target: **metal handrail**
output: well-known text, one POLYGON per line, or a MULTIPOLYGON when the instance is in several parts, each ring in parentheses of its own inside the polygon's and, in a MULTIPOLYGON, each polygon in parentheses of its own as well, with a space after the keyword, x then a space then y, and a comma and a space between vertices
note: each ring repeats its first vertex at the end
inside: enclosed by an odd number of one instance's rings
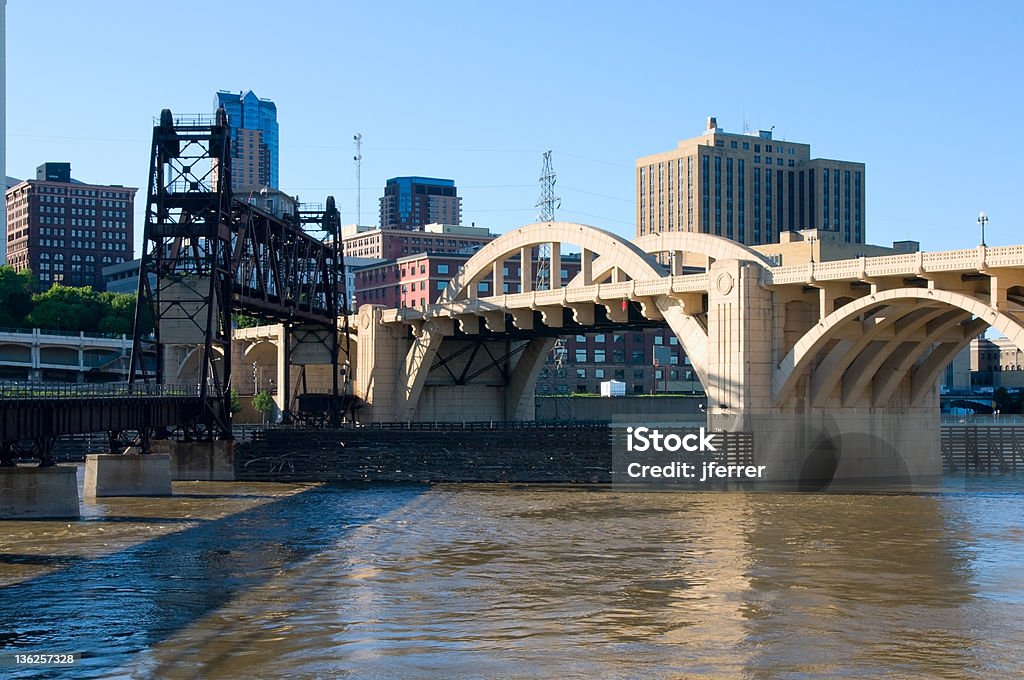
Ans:
POLYGON ((55 383, 33 382, 0 382, 0 399, 53 399, 111 397, 200 397, 200 387, 196 384, 161 384, 137 382, 133 383, 120 382, 102 383, 55 383))
POLYGON ((967 415, 945 414, 941 416, 941 425, 945 426, 952 425, 1024 425, 1024 416, 1015 414, 1014 415, 1002 414, 997 415, 989 414, 977 415, 979 414, 967 415))

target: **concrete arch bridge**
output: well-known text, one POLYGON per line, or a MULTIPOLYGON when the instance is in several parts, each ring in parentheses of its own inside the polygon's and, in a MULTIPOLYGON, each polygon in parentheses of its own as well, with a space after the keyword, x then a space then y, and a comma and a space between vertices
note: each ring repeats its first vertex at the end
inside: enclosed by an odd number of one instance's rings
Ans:
POLYGON ((925 477, 941 471, 937 377, 954 355, 987 327, 995 327, 1019 347, 1024 346, 1024 245, 853 259, 780 267, 754 249, 711 235, 674 232, 628 240, 590 225, 560 222, 530 224, 500 237, 477 252, 457 273, 434 304, 424 309, 391 310, 365 304, 357 315, 356 393, 369 404, 360 417, 365 421, 531 420, 534 384, 557 336, 668 325, 679 339, 707 391, 709 425, 728 431, 752 431, 757 452, 773 477, 783 479, 847 476, 925 477), (564 285, 554 276, 550 290, 532 290, 534 249, 550 245, 550 271, 559 271, 562 252, 580 251, 581 273, 564 285), (510 258, 522 262, 520 293, 480 297, 481 282, 501 281, 504 265, 510 258))

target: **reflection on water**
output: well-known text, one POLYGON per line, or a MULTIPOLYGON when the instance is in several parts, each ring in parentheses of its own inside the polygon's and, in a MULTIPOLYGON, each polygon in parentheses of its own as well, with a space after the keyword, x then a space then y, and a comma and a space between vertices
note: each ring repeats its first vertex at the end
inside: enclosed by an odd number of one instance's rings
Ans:
POLYGON ((1 647, 72 650, 95 655, 76 671, 80 677, 228 678, 241 677, 684 677, 703 674, 755 677, 889 674, 898 677, 1006 677, 1024 670, 1024 498, 1016 481, 1007 492, 926 495, 674 494, 617 493, 607 489, 482 486, 317 488, 109 555, 62 565, 55 572, 0 591, 1 647))

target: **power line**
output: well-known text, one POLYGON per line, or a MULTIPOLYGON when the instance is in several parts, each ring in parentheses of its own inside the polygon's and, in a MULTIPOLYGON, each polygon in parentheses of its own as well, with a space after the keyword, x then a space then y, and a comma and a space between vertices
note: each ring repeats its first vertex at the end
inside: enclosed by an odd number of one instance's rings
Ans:
MULTIPOLYGON (((327 191, 331 190, 348 191, 369 191, 374 192, 379 190, 371 186, 364 190, 359 187, 352 187, 290 187, 288 191, 327 191)), ((516 188, 528 188, 535 187, 535 184, 516 184, 494 185, 464 185, 460 183, 458 189, 493 189, 516 188)))
POLYGON ((605 198, 635 205, 635 199, 626 199, 619 197, 589 191, 566 186, 563 185, 563 189, 593 196, 605 198))
POLYGON ((630 221, 620 220, 582 212, 569 210, 565 210, 567 213, 589 217, 596 219, 635 226, 635 221, 630 221))

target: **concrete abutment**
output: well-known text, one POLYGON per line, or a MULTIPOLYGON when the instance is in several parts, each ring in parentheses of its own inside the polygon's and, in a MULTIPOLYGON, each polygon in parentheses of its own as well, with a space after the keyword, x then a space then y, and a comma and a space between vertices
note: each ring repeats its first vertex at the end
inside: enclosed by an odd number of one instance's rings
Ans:
POLYGON ((12 467, 0 468, 0 519, 20 520, 25 519, 55 519, 76 518, 80 516, 76 466, 59 465, 50 467, 12 467))
POLYGON ((166 454, 170 456, 170 474, 173 481, 235 481, 234 452, 234 441, 191 441, 160 440, 151 442, 151 451, 156 454, 166 454))
POLYGON ((166 453, 157 453, 145 454, 127 453, 125 454, 91 454, 86 457, 84 496, 88 498, 119 496, 172 496, 171 483, 171 455, 166 453))

